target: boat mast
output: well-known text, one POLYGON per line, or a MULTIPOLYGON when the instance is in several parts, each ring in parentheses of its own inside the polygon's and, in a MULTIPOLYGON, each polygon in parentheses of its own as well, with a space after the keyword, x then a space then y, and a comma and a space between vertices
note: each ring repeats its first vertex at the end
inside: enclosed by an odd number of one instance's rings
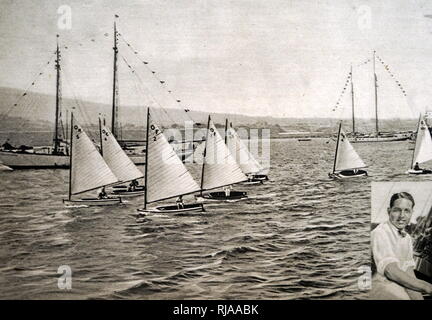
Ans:
POLYGON ((55 70, 56 68, 56 101, 55 122, 55 128, 54 143, 54 147, 53 154, 58 154, 59 150, 59 148, 60 140, 58 136, 59 132, 59 128, 60 106, 60 53, 58 40, 59 36, 58 34, 57 36, 56 60, 55 70))
MULTIPOLYGON (((69 127, 68 129, 69 123, 69 117, 68 119, 69 112, 70 111, 66 110, 66 131, 65 129, 66 134, 65 139, 67 145, 68 140, 68 136, 67 136, 69 132, 69 127)), ((65 154, 69 155, 69 151, 66 146, 66 151, 67 153, 65 154)))
POLYGON ((144 171, 145 177, 145 182, 144 189, 145 187, 144 198, 144 210, 146 210, 147 204, 148 183, 148 158, 149 148, 148 150, 149 142, 149 121, 150 113, 150 109, 148 106, 147 111, 147 115, 146 134, 146 140, 145 159, 145 173, 144 171))
POLYGON ((350 71, 351 79, 351 89, 352 107, 352 130, 354 136, 355 134, 355 119, 354 102, 354 94, 353 77, 353 73, 352 64, 351 67, 351 73, 350 71))
POLYGON ((338 152, 339 144, 341 129, 342 121, 340 121, 338 133, 337 137, 337 141, 335 154, 333 170, 333 173, 335 173, 336 165, 337 156, 338 152))
POLYGON ((71 114, 71 122, 70 141, 70 149, 69 156, 70 154, 69 169, 69 184, 68 199, 70 202, 72 194, 71 193, 72 174, 72 152, 73 144, 72 146, 73 136, 73 127, 74 117, 72 111, 71 114))
POLYGON ((224 141, 225 139, 225 144, 227 144, 227 136, 228 124, 228 120, 226 117, 225 126, 225 137, 224 141))
POLYGON ((378 96, 377 89, 378 87, 377 82, 377 78, 375 64, 375 49, 373 52, 373 67, 374 79, 375 97, 375 119, 376 133, 378 138, 379 133, 378 118, 378 96))
POLYGON ((117 43, 117 37, 116 22, 114 22, 114 45, 113 49, 114 51, 113 72, 113 82, 112 103, 112 117, 111 130, 113 135, 117 140, 117 129, 116 131, 118 110, 117 101, 117 93, 118 95, 117 88, 117 56, 118 52, 117 43))
POLYGON ((417 128, 416 133, 415 149, 414 147, 413 154, 411 164, 411 169, 413 169, 414 165, 414 160, 416 149, 418 136, 421 120, 421 116, 422 116, 420 112, 417 128))
POLYGON ((99 117, 99 126, 100 142, 100 152, 103 157, 103 144, 102 139, 103 139, 102 135, 102 131, 101 120, 99 117))
POLYGON ((205 164, 207 149, 207 145, 209 134, 209 130, 210 122, 211 118, 209 114, 208 121, 206 137, 205 146, 203 156, 203 162, 201 176, 200 194, 202 197, 204 179, 204 172, 205 164))

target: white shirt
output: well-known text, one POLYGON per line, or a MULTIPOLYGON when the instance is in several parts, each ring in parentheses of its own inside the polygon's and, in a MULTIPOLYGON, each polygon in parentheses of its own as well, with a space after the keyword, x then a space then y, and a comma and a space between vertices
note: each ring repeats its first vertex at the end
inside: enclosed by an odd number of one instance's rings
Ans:
POLYGON ((371 233, 371 245, 373 258, 376 266, 378 274, 384 275, 385 268, 391 263, 396 262, 400 269, 405 272, 410 267, 415 267, 415 264, 413 256, 413 244, 411 236, 407 233, 403 238, 399 233, 398 229, 389 221, 379 224, 371 233))

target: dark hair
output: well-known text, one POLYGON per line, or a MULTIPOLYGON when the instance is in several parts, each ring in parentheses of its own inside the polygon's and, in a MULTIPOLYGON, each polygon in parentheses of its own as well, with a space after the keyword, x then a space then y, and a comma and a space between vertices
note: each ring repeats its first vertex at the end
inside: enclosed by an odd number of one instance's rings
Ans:
POLYGON ((390 200, 390 208, 392 208, 394 204, 395 201, 399 199, 406 199, 412 202, 412 207, 414 207, 415 203, 414 199, 410 193, 406 192, 401 192, 393 194, 390 200))

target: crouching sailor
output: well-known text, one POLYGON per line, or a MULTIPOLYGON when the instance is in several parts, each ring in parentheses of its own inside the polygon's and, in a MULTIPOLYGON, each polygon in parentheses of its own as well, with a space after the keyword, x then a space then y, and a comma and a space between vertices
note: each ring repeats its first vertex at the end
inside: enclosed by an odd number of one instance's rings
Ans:
POLYGON ((108 197, 108 196, 105 190, 105 187, 103 187, 99 190, 98 195, 98 199, 107 199, 108 197))

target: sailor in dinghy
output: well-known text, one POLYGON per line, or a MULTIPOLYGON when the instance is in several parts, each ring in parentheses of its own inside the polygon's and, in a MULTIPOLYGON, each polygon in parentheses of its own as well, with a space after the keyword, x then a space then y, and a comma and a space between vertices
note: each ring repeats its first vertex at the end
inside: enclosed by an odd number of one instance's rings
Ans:
POLYGON ((145 179, 144 208, 138 209, 139 215, 144 215, 150 212, 157 212, 178 213, 192 211, 204 211, 203 203, 183 203, 183 195, 195 193, 200 191, 200 187, 180 159, 173 148, 168 142, 162 131, 158 127, 151 117, 150 112, 150 108, 148 108, 147 115, 146 152, 145 169, 145 179), (170 205, 158 206, 151 209, 146 206, 151 203, 170 199, 177 197, 176 204, 170 205))
POLYGON ((100 141, 101 153, 105 161, 121 183, 130 182, 130 187, 122 185, 113 187, 113 194, 119 196, 125 197, 139 196, 144 194, 144 186, 138 186, 137 179, 143 178, 144 176, 131 159, 125 152, 107 126, 102 125, 101 121, 99 118, 100 141))
POLYGON ((416 137, 415 146, 413 153, 413 159, 412 157, 411 168, 405 173, 410 174, 420 175, 425 174, 432 174, 432 170, 424 169, 420 168, 419 164, 427 162, 432 160, 432 139, 427 124, 420 114, 418 125, 416 137))
POLYGON ((368 175, 366 170, 361 170, 366 167, 366 166, 349 141, 346 135, 342 129, 342 120, 339 125, 339 129, 338 133, 335 156, 333 168, 333 172, 328 174, 330 178, 341 179, 345 179, 359 177, 364 177, 368 175))
POLYGON ((197 200, 202 201, 210 200, 215 201, 235 201, 248 199, 247 192, 229 190, 229 194, 225 191, 219 191, 203 193, 205 191, 224 187, 242 182, 247 181, 247 178, 236 161, 222 138, 216 128, 209 115, 208 121, 207 134, 203 158, 201 181, 201 191, 200 196, 196 196, 197 200))
POLYGON ((121 203, 121 198, 117 197, 100 197, 90 198, 72 199, 73 196, 115 184, 119 182, 117 178, 111 170, 93 143, 88 136, 77 123, 74 123, 74 118, 72 113, 71 124, 71 147, 70 158, 69 181, 69 192, 68 199, 62 201, 68 205, 104 206, 109 205, 113 205, 121 203))

